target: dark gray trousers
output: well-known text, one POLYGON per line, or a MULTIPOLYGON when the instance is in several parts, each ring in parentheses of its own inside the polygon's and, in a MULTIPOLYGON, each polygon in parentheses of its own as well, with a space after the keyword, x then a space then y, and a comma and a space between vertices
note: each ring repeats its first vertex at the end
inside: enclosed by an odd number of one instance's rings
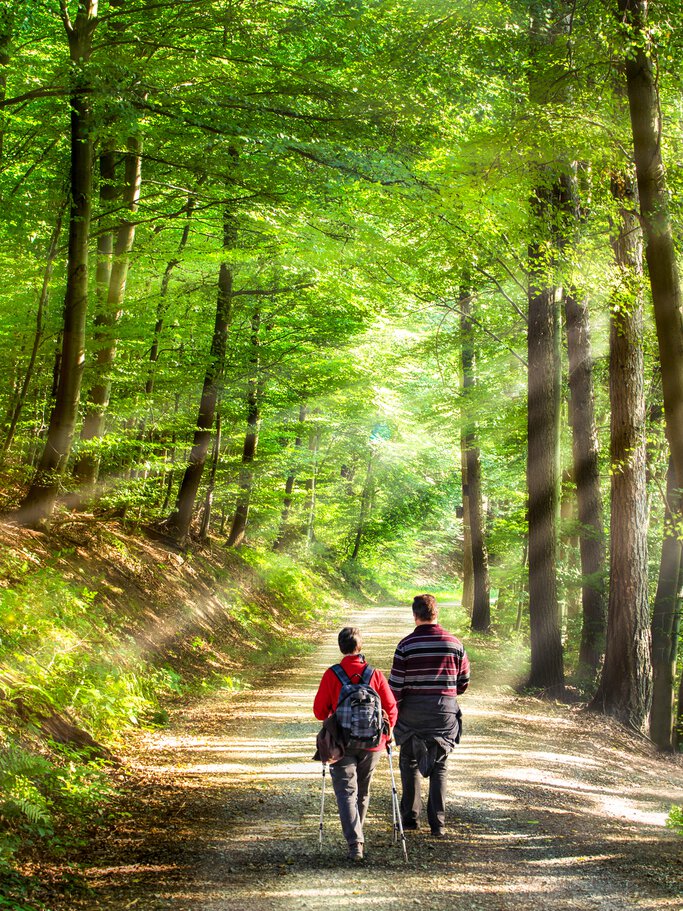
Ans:
POLYGON ((372 775, 381 757, 381 750, 373 751, 358 749, 347 749, 344 756, 329 767, 338 808, 343 834, 349 846, 364 843, 363 826, 369 803, 369 791, 372 775))
MULTIPOLYGON (((422 808, 421 785, 421 776, 413 749, 414 738, 401 745, 399 764, 402 785, 401 812, 403 823, 412 828, 418 822, 422 808)), ((447 766, 448 754, 441 749, 429 777, 429 793, 427 805, 427 815, 429 824, 432 830, 444 829, 445 824, 445 815, 447 784, 447 766)))

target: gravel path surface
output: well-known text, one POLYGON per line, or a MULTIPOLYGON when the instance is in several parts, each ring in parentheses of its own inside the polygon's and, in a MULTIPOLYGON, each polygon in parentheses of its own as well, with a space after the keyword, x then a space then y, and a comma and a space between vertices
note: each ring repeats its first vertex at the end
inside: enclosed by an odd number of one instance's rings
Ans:
MULTIPOLYGON (((86 873, 93 893, 71 907, 168 911, 287 911, 291 909, 376 909, 380 911, 445 911, 461 907, 485 911, 624 909, 683 909, 683 839, 664 827, 669 805, 683 802, 682 759, 658 756, 646 742, 629 738, 618 726, 574 708, 514 696, 507 685, 511 672, 500 671, 490 680, 480 678, 474 665, 471 689, 462 699, 466 735, 450 761, 448 837, 436 841, 426 832, 408 833, 409 863, 392 840, 388 763, 383 759, 375 776, 366 833, 367 860, 360 866, 346 861, 336 809, 328 781, 323 851, 318 850, 321 766, 311 761, 318 726, 311 716, 312 699, 324 669, 339 658, 333 634, 313 655, 299 661, 291 671, 272 674, 262 689, 211 698, 179 713, 170 727, 135 746, 132 760, 146 784, 138 791, 132 815, 91 852, 86 873)), ((387 673, 396 641, 412 629, 409 609, 383 606, 350 619, 364 629, 366 658, 387 673)))

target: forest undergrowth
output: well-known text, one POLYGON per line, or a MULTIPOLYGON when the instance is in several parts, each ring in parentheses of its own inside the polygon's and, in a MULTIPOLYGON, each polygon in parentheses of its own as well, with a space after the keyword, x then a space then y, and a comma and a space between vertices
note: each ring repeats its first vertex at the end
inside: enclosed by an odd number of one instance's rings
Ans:
POLYGON ((55 523, 48 535, 4 524, 0 529, 0 877, 0 908, 21 908, 24 896, 46 888, 46 869, 60 867, 61 889, 74 876, 69 858, 86 844, 96 830, 111 823, 119 796, 132 783, 121 756, 132 732, 164 727, 173 707, 217 690, 240 691, 291 656, 306 653, 324 621, 329 624, 349 602, 366 600, 356 576, 351 585, 342 575, 312 558, 306 563, 263 551, 243 549, 237 554, 216 543, 183 552, 150 534, 82 514, 55 523))

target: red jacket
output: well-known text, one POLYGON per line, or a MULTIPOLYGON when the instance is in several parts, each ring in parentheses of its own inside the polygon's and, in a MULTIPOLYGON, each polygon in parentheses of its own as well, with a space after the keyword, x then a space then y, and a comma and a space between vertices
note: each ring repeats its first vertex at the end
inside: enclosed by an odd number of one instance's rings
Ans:
MULTIPOLYGON (((321 721, 326 720, 336 709, 341 687, 341 682, 332 668, 328 668, 323 675, 313 705, 313 711, 316 718, 321 721)), ((388 716, 392 730, 398 718, 398 710, 395 698, 389 687, 388 683, 381 671, 375 670, 370 680, 370 685, 379 694, 382 706, 388 716)), ((358 655, 347 655, 342 657, 340 664, 349 677, 362 673, 367 663, 358 655)), ((380 745, 371 749, 376 751, 384 748, 388 739, 384 734, 380 745)))

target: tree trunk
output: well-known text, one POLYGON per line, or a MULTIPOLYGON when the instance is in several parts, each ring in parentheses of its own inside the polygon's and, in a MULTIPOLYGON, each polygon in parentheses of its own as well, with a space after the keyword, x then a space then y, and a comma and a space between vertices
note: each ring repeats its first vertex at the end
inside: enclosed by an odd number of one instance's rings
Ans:
POLYGON ((645 410, 642 335, 643 327, 642 298, 642 239, 637 217, 633 211, 637 205, 636 190, 632 181, 623 175, 612 178, 612 192, 621 207, 622 221, 620 232, 613 240, 616 261, 620 271, 620 285, 613 297, 610 342, 611 462, 611 530, 609 599, 605 661, 598 690, 592 704, 596 708, 637 730, 644 730, 651 702, 651 676, 647 568, 647 500, 646 487, 645 410))
POLYGON ((681 566, 681 542, 677 533, 677 522, 680 518, 681 505, 673 462, 670 458, 667 474, 666 506, 660 567, 651 626, 653 683, 652 708, 650 723, 650 737, 660 750, 671 751, 673 747, 676 668, 679 625, 677 614, 680 596, 678 585, 681 566))
MULTIPOLYGON (((111 392, 111 379, 117 344, 115 331, 122 314, 129 263, 135 235, 135 223, 131 220, 138 207, 141 183, 142 141, 139 135, 128 140, 127 146, 122 202, 126 215, 119 224, 113 249, 113 257, 109 255, 111 240, 104 236, 100 259, 103 269, 102 280, 108 271, 108 286, 103 307, 102 298, 95 319, 94 336, 96 351, 95 381, 89 392, 87 408, 80 440, 86 443, 103 436, 105 416, 111 392)), ((87 449, 76 461, 74 473, 81 486, 90 487, 96 483, 99 469, 99 457, 92 451, 87 449)), ((104 173, 105 184, 113 179, 113 174, 104 173)), ((111 189, 104 202, 111 200, 111 189)))
POLYGON ((86 0, 79 5, 75 22, 71 21, 65 7, 63 12, 75 82, 71 100, 71 158, 70 181, 71 200, 61 365, 58 386, 45 446, 35 477, 19 510, 18 519, 25 524, 37 526, 52 515, 59 488, 59 482, 71 449, 80 396, 85 349, 85 328, 88 297, 88 249, 92 204, 93 168, 93 144, 89 89, 83 74, 83 66, 89 61, 92 48, 92 36, 97 20, 97 0, 86 0))
MULTIPOLYGON (((159 343, 164 326, 167 304, 166 300, 172 272, 180 262, 180 258, 188 242, 191 219, 196 203, 196 195, 192 192, 188 197, 185 208, 186 220, 181 238, 177 250, 176 256, 167 263, 162 279, 152 342, 149 359, 150 364, 145 387, 145 395, 151 395, 154 389, 155 374, 159 353, 159 343)), ((203 182, 203 178, 199 182, 199 186, 203 182)))
POLYGON ((243 450, 239 485, 240 490, 230 531, 226 546, 236 547, 244 542, 248 520, 254 476, 253 464, 256 456, 260 416, 259 392, 260 388, 259 374, 260 368, 260 309, 255 308, 251 322, 251 371, 248 384, 247 397, 247 430, 243 450))
MULTIPOLYGON (((561 696, 564 691, 564 679, 560 616, 557 583, 557 530, 559 510, 560 463, 560 400, 561 378, 559 311, 560 290, 555 287, 548 260, 550 241, 546 238, 531 243, 529 249, 528 389, 528 449, 527 472, 529 540, 529 604, 531 651, 531 667, 528 685, 551 696, 561 696)), ((539 186, 531 201, 537 232, 555 220, 565 201, 561 184, 556 180, 548 187, 539 186)))
POLYGON ((306 488, 307 494, 304 509, 304 513, 306 517, 305 537, 307 550, 315 540, 315 523, 317 491, 317 458, 320 441, 320 431, 317 428, 310 433, 308 446, 309 451, 312 455, 311 462, 311 473, 306 483, 306 488))
MULTIPOLYGON (((561 351, 559 314, 561 294, 555 275, 558 255, 567 237, 566 222, 572 209, 570 167, 567 163, 555 171, 548 165, 536 167, 535 186, 530 199, 531 240, 528 250, 528 452, 527 456, 529 604, 531 655, 529 686, 551 696, 563 696, 564 677, 560 611, 557 580, 558 536, 560 488, 561 351)), ((542 3, 535 0, 530 5, 530 34, 529 99, 541 109, 555 102, 567 85, 567 33, 571 7, 569 0, 551 0, 542 3)))
POLYGON ((573 289, 565 295, 565 308, 569 370, 568 378, 570 394, 569 415, 572 433, 573 472, 576 485, 579 522, 581 527, 579 541, 582 577, 582 609, 583 615, 578 674, 580 682, 591 685, 595 683, 605 647, 606 601, 604 578, 605 566, 605 547, 599 465, 599 449, 594 407, 593 372, 588 305, 586 299, 579 299, 573 289))
POLYGON ((44 319, 45 310, 49 297, 49 289, 55 262, 57 257, 59 237, 61 232, 64 208, 60 208, 50 241, 40 294, 36 314, 36 323, 32 347, 21 388, 13 409, 7 433, 2 447, 2 458, 6 456, 12 444, 18 423, 25 404, 39 349, 43 339, 44 319))
MULTIPOLYGON (((15 12, 10 2, 9 6, 5 4, 0 8, 0 102, 5 101, 8 69, 10 60, 10 54, 13 32, 15 12)), ((3 169, 4 163, 4 149, 5 115, 0 112, 0 173, 3 169)))
POLYGON ((363 534, 365 529, 365 524, 368 516, 371 497, 373 468, 373 455, 368 462, 365 479, 361 495, 360 511, 351 559, 355 561, 358 557, 363 534))
POLYGON ((199 535, 199 540, 203 542, 208 539, 210 525, 214 491, 218 464, 220 455, 221 439, 221 417, 219 411, 216 417, 216 430, 214 438, 214 442, 210 475, 205 496, 204 507, 199 535))
MULTIPOLYGON (((287 525, 293 500, 292 496, 296 477, 296 470, 294 466, 289 470, 285 485, 285 493, 278 535, 273 546, 273 550, 278 551, 283 548, 286 540, 287 525)), ((301 430, 305 422, 307 413, 307 406, 302 404, 299 411, 299 430, 294 442, 295 457, 302 444, 301 430)))
POLYGON ((468 617, 472 617, 474 597, 474 578, 470 513, 466 439, 465 426, 461 426, 461 475, 463 523, 463 550, 462 571, 463 575, 462 596, 462 606, 468 617))
POLYGON ((676 472, 678 487, 683 489, 683 300, 672 231, 661 145, 661 111, 656 71, 649 39, 647 20, 648 0, 617 0, 620 17, 624 23, 628 46, 624 62, 633 138, 641 217, 658 340, 667 435, 676 472))
MULTIPOLYGON (((233 280, 232 272, 227 262, 223 260, 219 270, 217 304, 209 361, 205 375, 196 429, 188 464, 181 483, 174 510, 168 520, 168 525, 180 542, 184 541, 189 533, 196 498, 209 448, 219 390, 224 372, 228 329, 231 316, 233 280)), ((233 216, 226 211, 224 218, 223 250, 227 251, 234 248, 236 241, 236 224, 233 216)))
POLYGON ((460 296, 461 330, 461 356, 463 379, 463 421, 466 474, 463 479, 463 500, 467 499, 468 504, 472 559, 473 583, 473 602, 471 620, 471 630, 486 632, 490 630, 490 589, 488 569, 488 558, 484 534, 484 526, 480 452, 477 442, 476 424, 472 415, 472 394, 476 386, 473 328, 470 317, 471 309, 471 295, 467 293, 460 296))

